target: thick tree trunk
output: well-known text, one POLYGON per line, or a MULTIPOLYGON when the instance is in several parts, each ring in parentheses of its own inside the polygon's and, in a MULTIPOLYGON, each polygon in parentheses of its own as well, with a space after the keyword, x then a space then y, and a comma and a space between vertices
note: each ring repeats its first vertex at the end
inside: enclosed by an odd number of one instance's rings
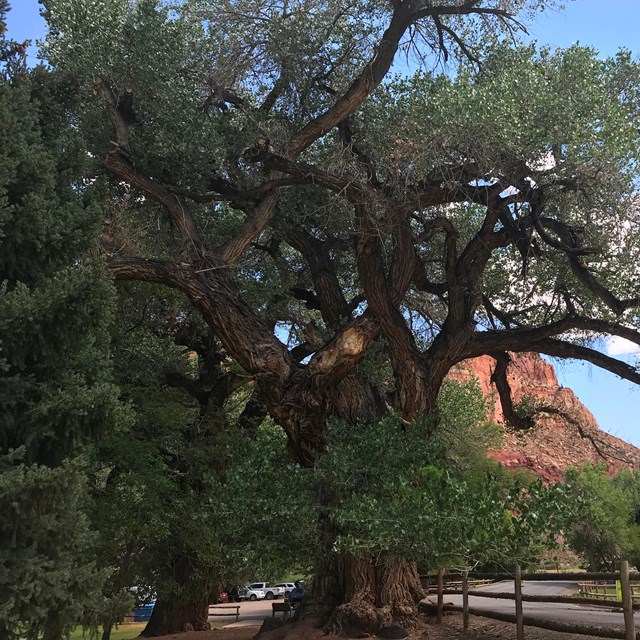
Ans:
POLYGON ((209 628, 208 621, 208 613, 209 595, 211 591, 211 581, 194 576, 196 571, 190 560, 183 556, 176 559, 173 577, 182 590, 183 595, 174 594, 158 598, 153 609, 151 617, 147 625, 140 635, 144 637, 160 636, 188 630, 205 630, 209 628))
POLYGON ((62 640, 65 636, 64 631, 64 627, 57 612, 50 612, 47 617, 46 627, 42 636, 43 640, 62 640))
POLYGON ((332 611, 326 623, 326 629, 331 633, 354 637, 360 637, 377 633, 383 625, 396 622, 404 626, 411 626, 417 614, 417 604, 424 597, 416 565, 390 554, 379 556, 356 557, 348 555, 334 555, 326 560, 317 575, 314 585, 314 604, 321 611, 332 611))
POLYGON ((114 621, 112 620, 108 620, 110 621, 104 623, 103 628, 103 632, 101 638, 101 640, 110 640, 112 630, 114 625, 114 621))
POLYGON ((410 627, 417 614, 417 604, 424 595, 416 566, 393 554, 366 555, 361 557, 333 552, 333 548, 337 533, 330 514, 333 498, 331 491, 323 487, 318 497, 322 507, 318 523, 319 547, 323 550, 316 570, 310 607, 311 612, 329 633, 354 637, 360 637, 376 634, 383 625, 393 622, 410 627))
POLYGON ((185 602, 178 599, 168 598, 170 599, 158 599, 153 609, 151 617, 147 625, 140 635, 144 637, 160 636, 190 630, 205 630, 209 628, 208 621, 208 603, 205 598, 198 602, 185 602))

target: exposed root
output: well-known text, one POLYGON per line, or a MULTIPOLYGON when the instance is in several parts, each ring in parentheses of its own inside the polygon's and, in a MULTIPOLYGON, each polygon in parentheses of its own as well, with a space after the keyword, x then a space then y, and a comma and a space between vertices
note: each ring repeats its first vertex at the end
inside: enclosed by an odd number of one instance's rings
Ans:
POLYGON ((375 635, 381 626, 391 621, 391 610, 387 607, 378 608, 362 602, 352 601, 336 608, 324 630, 333 635, 340 635, 357 638, 375 635))
POLYGON ((397 606, 393 608, 391 617, 392 621, 399 624, 402 627, 406 629, 411 629, 416 626, 418 619, 418 614, 415 606, 397 606))
POLYGON ((378 633, 383 626, 395 623, 406 629, 411 629, 417 624, 418 618, 415 608, 411 607, 392 607, 386 606, 377 608, 371 605, 361 602, 352 602, 341 605, 336 609, 325 627, 325 631, 331 635, 344 636, 351 638, 369 637, 378 633))

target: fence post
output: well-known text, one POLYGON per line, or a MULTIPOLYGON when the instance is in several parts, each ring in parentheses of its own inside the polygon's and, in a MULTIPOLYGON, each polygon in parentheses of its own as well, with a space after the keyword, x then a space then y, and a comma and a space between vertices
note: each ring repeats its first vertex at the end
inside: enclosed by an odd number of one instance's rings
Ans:
POLYGON ((469 605, 468 582, 468 571, 464 570, 462 577, 463 603, 463 629, 467 630, 469 626, 469 605))
POLYGON ((520 564, 516 563, 515 568, 514 584, 515 596, 516 629, 516 636, 517 640, 524 640, 523 608, 522 603, 521 572, 520 564))
POLYGON ((437 579, 437 624, 442 624, 443 620, 443 616, 444 596, 443 592, 444 588, 444 569, 440 568, 438 572, 437 579))
POLYGON ((635 640, 635 628, 631 593, 629 575, 629 568, 628 561, 622 560, 620 568, 620 578, 622 594, 623 610, 625 626, 626 640, 635 640))

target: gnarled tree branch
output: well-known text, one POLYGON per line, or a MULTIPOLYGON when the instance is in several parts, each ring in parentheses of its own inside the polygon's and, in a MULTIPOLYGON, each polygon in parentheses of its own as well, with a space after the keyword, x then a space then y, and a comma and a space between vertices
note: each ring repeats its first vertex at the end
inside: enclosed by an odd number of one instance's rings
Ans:
POLYGON ((302 229, 290 228, 286 233, 287 242, 302 254, 309 265, 322 317, 329 326, 334 327, 350 316, 348 305, 341 288, 331 259, 324 242, 314 237, 302 229))
POLYGON ((199 265, 205 256, 205 249, 194 221, 187 206, 181 199, 162 183, 142 173, 136 169, 126 156, 119 151, 115 151, 108 154, 105 159, 105 166, 111 174, 137 188, 147 196, 163 205, 169 214, 172 222, 182 239, 185 253, 192 262, 199 265))

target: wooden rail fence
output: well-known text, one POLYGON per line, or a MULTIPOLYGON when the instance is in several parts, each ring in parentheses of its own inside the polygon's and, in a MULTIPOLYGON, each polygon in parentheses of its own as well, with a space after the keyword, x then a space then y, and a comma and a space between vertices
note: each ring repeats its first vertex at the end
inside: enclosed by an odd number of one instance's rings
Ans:
MULTIPOLYGON (((602 581, 584 581, 578 583, 580 593, 584 598, 589 599, 618 600, 618 585, 616 582, 602 581)), ((640 584, 631 582, 630 587, 632 600, 635 608, 640 606, 640 584)))
MULTIPOLYGON (((463 614, 463 628, 468 630, 470 614, 508 621, 516 623, 516 640, 525 640, 524 625, 539 627, 564 632, 627 640, 640 640, 640 632, 636 635, 633 613, 633 609, 640 609, 640 603, 634 603, 630 579, 640 580, 640 573, 629 573, 628 562, 623 560, 619 573, 548 573, 522 574, 518 565, 514 567, 513 573, 488 573, 466 572, 455 574, 454 581, 448 581, 445 589, 445 570, 440 570, 437 575, 435 589, 437 596, 436 612, 438 623, 442 622, 444 610, 461 610, 463 614), (523 614, 522 602, 538 602, 584 604, 612 607, 618 607, 623 611, 624 626, 616 628, 559 622, 523 614), (611 598, 605 593, 606 597, 601 597, 599 593, 592 597, 583 593, 578 597, 558 596, 524 595, 521 586, 523 580, 532 581, 566 581, 581 582, 601 580, 620 580, 622 598, 611 598), (491 612, 469 606, 469 595, 479 597, 515 600, 515 610, 514 614, 491 612), (469 589, 470 584, 477 584, 498 580, 514 580, 514 593, 493 593, 469 589), (445 594, 463 594, 463 606, 444 605, 444 598, 445 594)), ((425 609, 431 611, 435 605, 424 605, 425 609)))

